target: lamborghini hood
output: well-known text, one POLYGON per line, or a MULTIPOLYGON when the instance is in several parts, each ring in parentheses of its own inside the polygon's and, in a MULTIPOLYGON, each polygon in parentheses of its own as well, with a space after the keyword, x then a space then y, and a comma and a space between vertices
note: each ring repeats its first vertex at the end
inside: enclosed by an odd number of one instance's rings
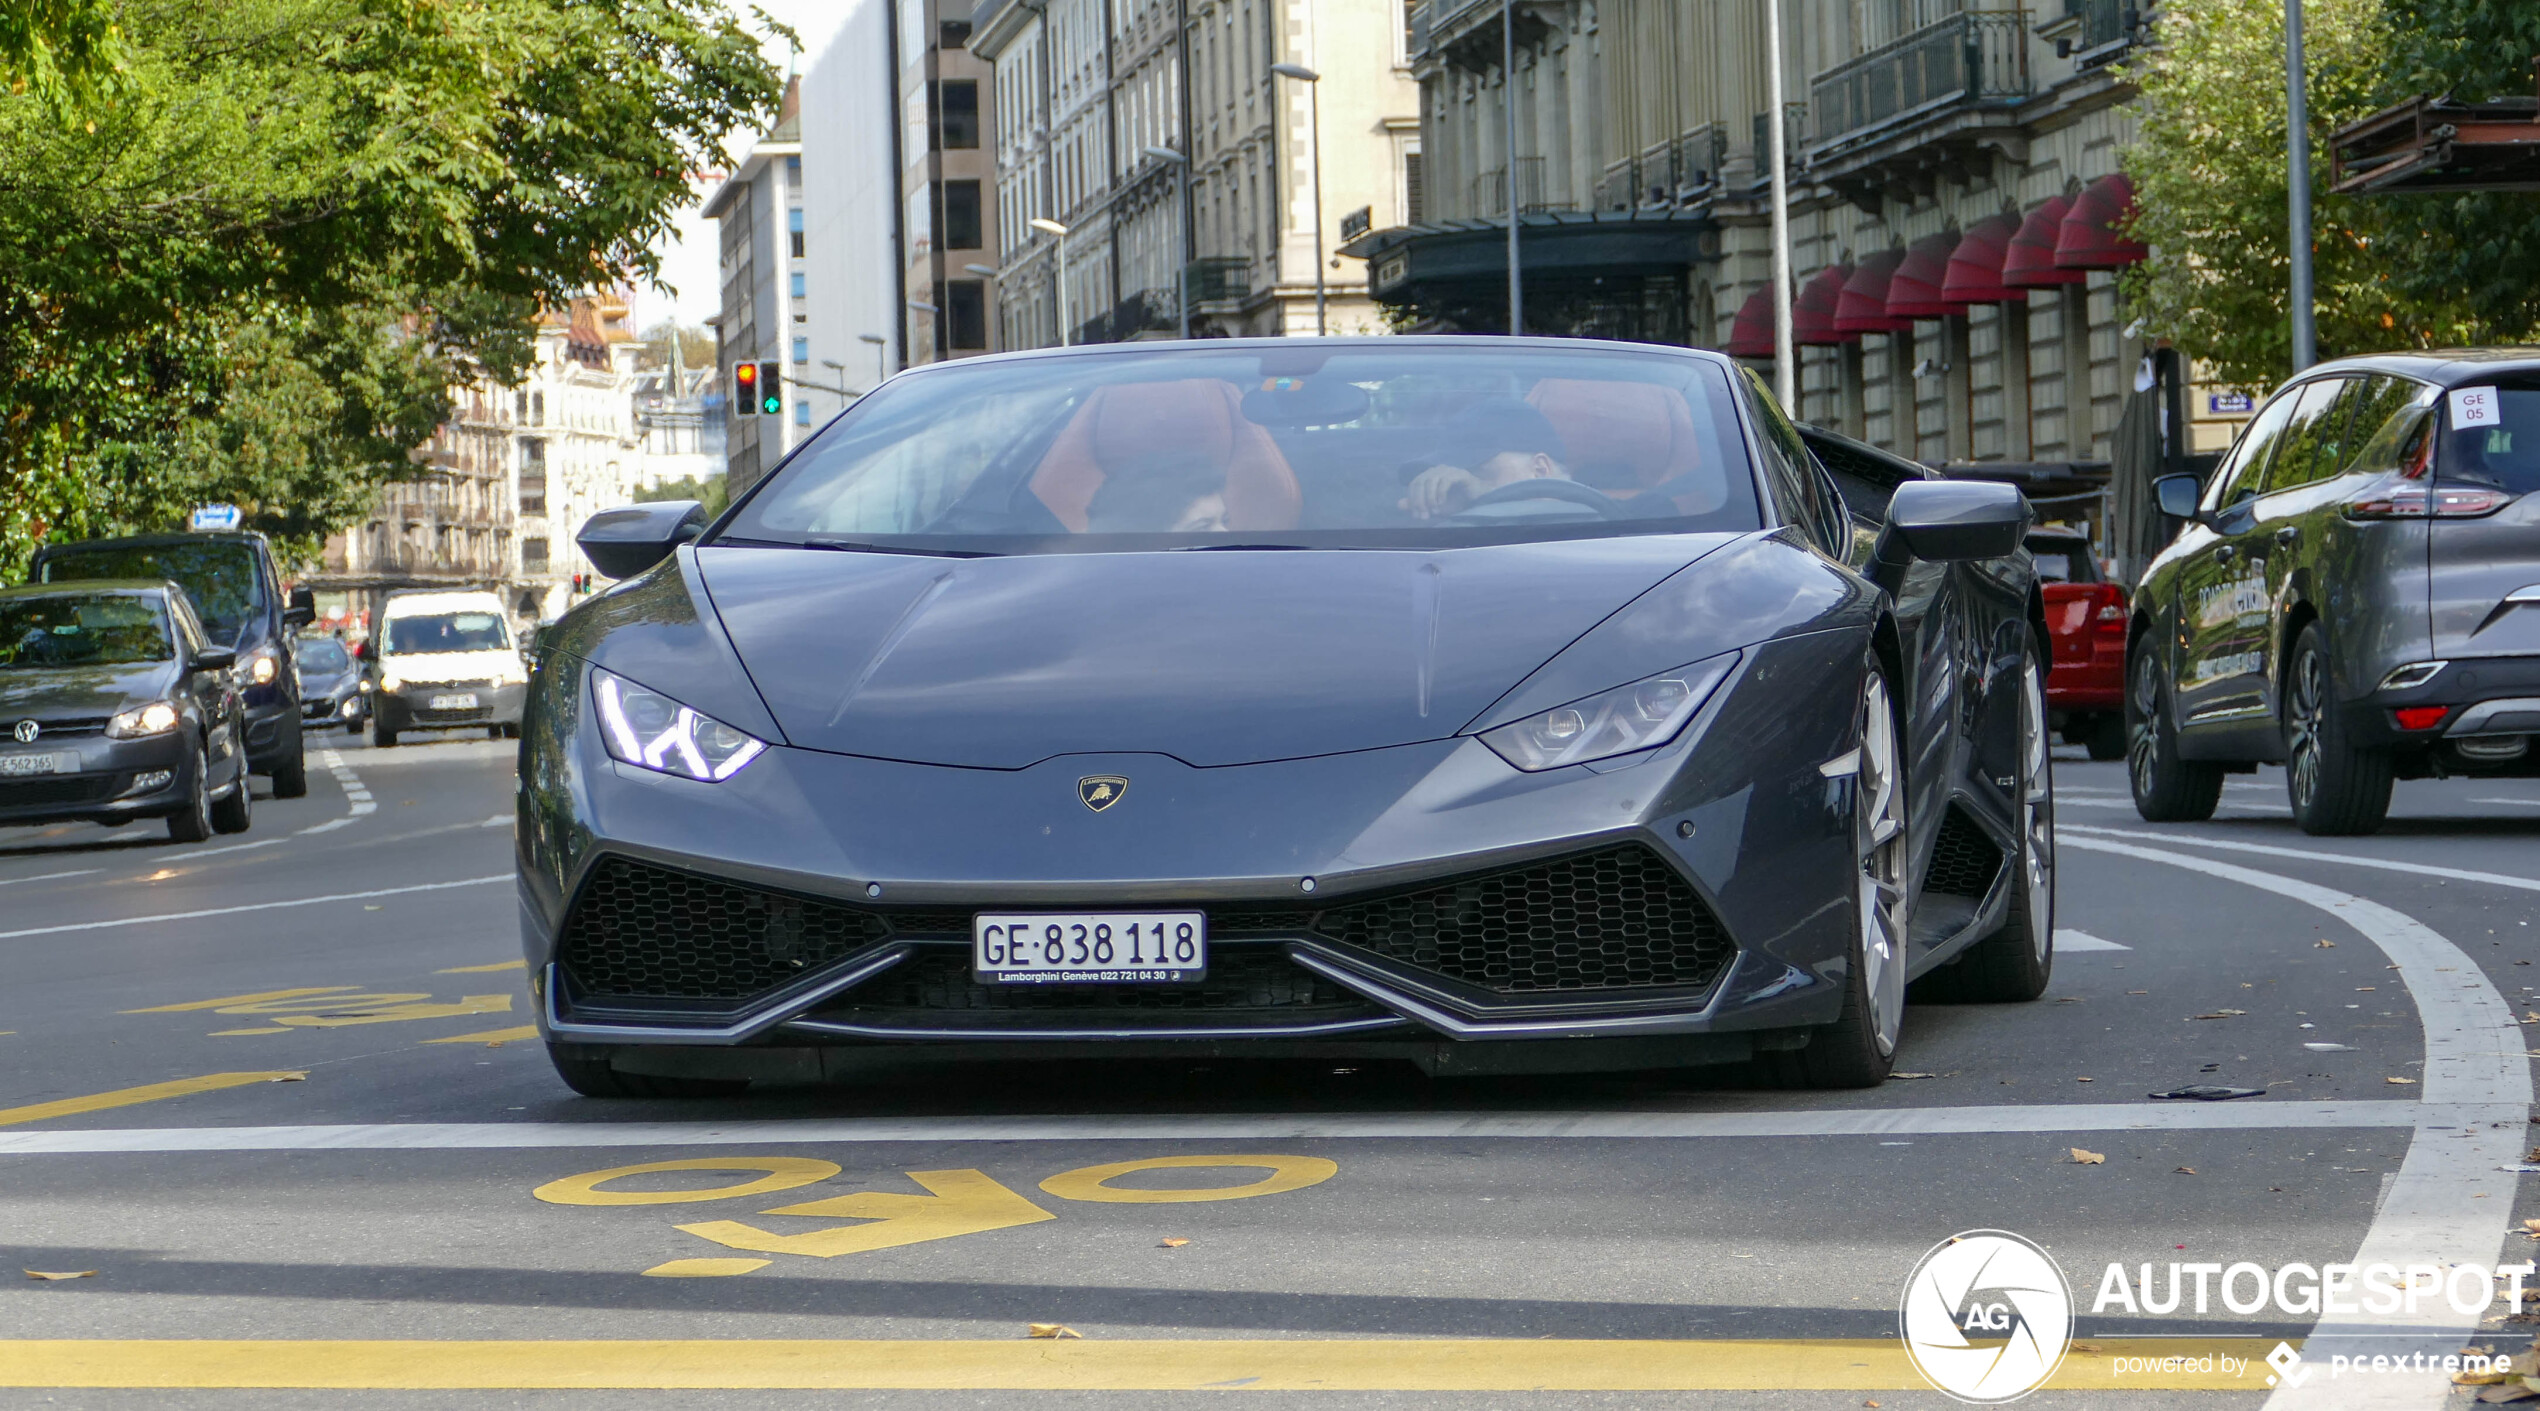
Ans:
POLYGON ((737 653, 792 746, 919 763, 1015 770, 1068 753, 1160 752, 1201 767, 1318 756, 1447 738, 1613 611, 1734 536, 1634 536, 1421 552, 1284 550, 1058 554, 958 559, 812 550, 708 547, 697 552, 698 568, 737 653))

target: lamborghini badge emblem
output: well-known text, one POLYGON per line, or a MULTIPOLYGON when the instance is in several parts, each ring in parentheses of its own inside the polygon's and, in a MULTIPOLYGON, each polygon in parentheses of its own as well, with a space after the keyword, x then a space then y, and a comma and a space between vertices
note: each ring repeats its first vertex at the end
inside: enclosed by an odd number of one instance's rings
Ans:
POLYGON ((1104 775, 1079 778, 1078 790, 1080 799, 1090 810, 1098 813, 1106 810, 1123 797, 1130 781, 1122 776, 1104 775))

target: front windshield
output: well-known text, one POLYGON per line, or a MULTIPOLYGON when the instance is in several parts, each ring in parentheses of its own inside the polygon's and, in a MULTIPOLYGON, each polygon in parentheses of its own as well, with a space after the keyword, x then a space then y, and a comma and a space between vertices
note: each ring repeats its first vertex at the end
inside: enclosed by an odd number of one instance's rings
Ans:
POLYGON ((403 655, 486 651, 507 649, 511 645, 506 623, 501 615, 489 612, 459 612, 395 617, 386 622, 387 653, 403 655))
POLYGON ((264 609, 265 597, 258 557, 245 542, 208 541, 157 545, 105 545, 75 549, 47 558, 41 568, 41 582, 111 579, 166 579, 184 588, 211 639, 234 645, 247 622, 264 609))
POLYGON ((160 607, 148 597, 133 594, 16 597, 0 600, 0 671, 135 664, 170 660, 174 653, 173 641, 160 607))
POLYGON ((349 657, 343 645, 334 638, 307 638, 301 640, 298 650, 298 667, 304 674, 325 675, 342 672, 349 666, 349 657))
POLYGON ((1476 339, 1468 346, 1403 343, 1117 352, 946 367, 885 386, 828 427, 740 509, 718 540, 959 553, 1024 553, 1220 546, 1437 547, 1611 535, 1757 529, 1761 515, 1726 376, 1715 362, 1671 354, 1511 348, 1476 339))

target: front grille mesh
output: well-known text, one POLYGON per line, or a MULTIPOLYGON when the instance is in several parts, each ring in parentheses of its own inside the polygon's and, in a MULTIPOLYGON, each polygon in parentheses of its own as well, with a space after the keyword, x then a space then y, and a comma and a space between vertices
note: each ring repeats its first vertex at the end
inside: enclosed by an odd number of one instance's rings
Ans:
POLYGON ((1315 930, 1342 943, 1505 995, 1705 986, 1719 975, 1735 952, 1726 930, 1690 886, 1647 847, 1632 844, 1589 855, 1537 864, 1391 898, 1338 907, 1318 914, 1315 930))
POLYGON ((945 1014, 972 1013, 1055 1013, 1076 1021, 1114 1012, 1164 1016, 1262 1012, 1345 1010, 1352 1014, 1382 1013, 1347 991, 1291 963, 1277 948, 1259 945, 1214 949, 1204 981, 1183 986, 982 984, 973 978, 968 949, 938 948, 919 953, 844 996, 842 1008, 825 1012, 823 1017, 852 1018, 879 1012, 945 1014))
POLYGON ((1953 805, 1947 809, 1935 843, 1932 860, 1926 874, 1925 890, 1981 900, 1987 895, 2001 866, 2002 852, 1979 827, 1953 805))
POLYGON ((797 899, 612 857, 599 865, 574 907, 560 945, 560 960, 584 993, 594 996, 738 1000, 772 989, 880 941, 888 930, 878 919, 847 907, 797 899))

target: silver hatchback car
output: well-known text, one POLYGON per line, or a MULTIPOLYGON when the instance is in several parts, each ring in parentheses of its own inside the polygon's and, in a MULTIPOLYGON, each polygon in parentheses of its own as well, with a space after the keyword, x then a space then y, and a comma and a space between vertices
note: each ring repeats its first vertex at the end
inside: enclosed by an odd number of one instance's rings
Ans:
POLYGON ((2147 821, 2209 818, 2226 774, 2282 762, 2296 822, 2309 834, 2368 834, 2385 819, 2394 779, 2540 774, 2540 438, 2540 349, 2406 352, 2342 359, 2307 370, 2268 400, 2203 487, 2190 475, 2156 482, 2163 510, 2191 522, 2149 567, 2134 600, 2128 651, 2127 740, 2133 799, 2147 821))

